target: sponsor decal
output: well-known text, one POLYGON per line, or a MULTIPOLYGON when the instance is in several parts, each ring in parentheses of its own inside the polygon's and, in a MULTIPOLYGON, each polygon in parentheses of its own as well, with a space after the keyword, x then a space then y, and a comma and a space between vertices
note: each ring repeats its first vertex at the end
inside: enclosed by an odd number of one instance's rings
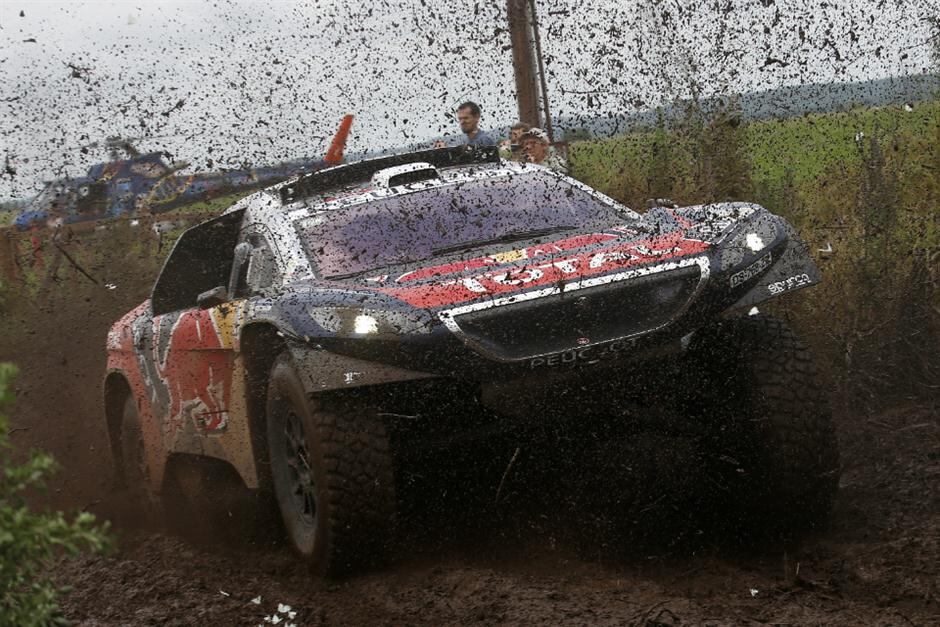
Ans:
MULTIPOLYGON (((467 277, 447 279, 431 284, 385 288, 379 290, 418 307, 431 308, 465 302, 484 295, 499 295, 525 288, 553 284, 562 284, 578 278, 585 278, 607 272, 671 259, 676 257, 697 254, 708 248, 708 244, 695 240, 688 240, 677 232, 649 240, 625 243, 600 250, 572 254, 566 257, 555 254, 550 256, 534 255, 532 249, 526 249, 526 259, 532 263, 510 270, 494 270, 467 277)), ((471 261, 415 271, 399 277, 398 283, 407 283, 419 277, 440 276, 492 265, 492 256, 471 261)))
POLYGON ((168 314, 134 327, 135 343, 138 348, 138 358, 145 383, 150 392, 155 418, 164 419, 164 434, 170 437, 179 431, 187 421, 191 422, 199 433, 209 435, 222 433, 227 428, 233 371, 234 347, 245 307, 245 301, 236 301, 206 310, 190 310, 168 314))
POLYGON ((771 295, 777 295, 787 291, 810 285, 812 281, 808 274, 802 273, 787 278, 781 281, 768 284, 767 288, 771 295))
POLYGON ((491 257, 495 263, 509 263, 525 259, 527 258, 527 249, 519 249, 521 250, 516 250, 493 254, 491 257))
POLYGON ((593 244, 619 239, 618 235, 600 233, 582 235, 553 242, 515 250, 507 251, 441 265, 423 268, 405 273, 396 279, 396 283, 403 284, 430 278, 440 277, 462 272, 480 269, 503 263, 511 263, 528 259, 534 259, 541 256, 564 254, 565 251, 593 244))
POLYGON ((638 229, 624 225, 619 226, 615 226, 610 230, 622 235, 631 236, 637 236, 640 232, 638 229))
POLYGON ((646 245, 636 245, 635 250, 646 256, 659 256, 681 252, 681 248, 676 247, 657 249, 645 246, 646 245))
MULTIPOLYGON (((616 357, 635 348, 638 342, 637 338, 626 338, 603 344, 592 346, 585 346, 529 359, 529 366, 531 370, 547 367, 572 366, 583 363, 594 363, 616 357)), ((577 341, 579 343, 586 338, 581 338, 577 341)))
POLYGON ((734 274, 730 278, 730 287, 734 288, 757 276, 772 264, 772 257, 771 253, 767 253, 749 266, 734 274))

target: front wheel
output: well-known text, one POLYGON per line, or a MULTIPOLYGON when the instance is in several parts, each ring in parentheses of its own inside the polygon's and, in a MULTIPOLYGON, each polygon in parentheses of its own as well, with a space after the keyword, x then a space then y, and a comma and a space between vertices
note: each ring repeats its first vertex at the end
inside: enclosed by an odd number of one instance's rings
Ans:
POLYGON ((392 531, 396 501, 389 441, 383 425, 374 412, 351 407, 325 408, 306 393, 289 354, 285 352, 277 358, 271 370, 267 395, 267 435, 272 477, 278 504, 289 540, 317 574, 327 576, 346 574, 381 559, 392 531))
POLYGON ((838 485, 839 457, 831 411, 809 349, 784 322, 768 317, 756 316, 727 320, 697 333, 690 348, 698 379, 694 384, 698 391, 692 411, 704 423, 715 483, 727 494, 730 507, 724 522, 738 525, 741 534, 790 538, 825 524, 838 485))

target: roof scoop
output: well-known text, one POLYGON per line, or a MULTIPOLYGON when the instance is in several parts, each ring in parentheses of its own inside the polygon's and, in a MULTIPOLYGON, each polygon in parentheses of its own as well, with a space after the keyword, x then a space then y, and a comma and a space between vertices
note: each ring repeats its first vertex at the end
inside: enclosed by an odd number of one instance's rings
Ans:
POLYGON ((441 178, 437 169, 428 162, 414 162, 406 164, 382 169, 376 172, 372 178, 372 185, 376 188, 388 188, 431 180, 437 180, 441 178))

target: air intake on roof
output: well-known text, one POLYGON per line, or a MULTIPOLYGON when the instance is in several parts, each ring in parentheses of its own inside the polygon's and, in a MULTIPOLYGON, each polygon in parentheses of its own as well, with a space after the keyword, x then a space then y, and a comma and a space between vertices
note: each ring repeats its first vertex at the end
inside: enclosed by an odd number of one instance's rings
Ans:
POLYGON ((369 181, 375 173, 387 168, 409 163, 424 162, 436 168, 445 168, 478 164, 495 163, 500 161, 498 150, 495 146, 477 147, 460 146, 450 148, 432 149, 403 154, 391 155, 333 167, 304 175, 295 181, 281 187, 279 192, 282 204, 287 205, 310 195, 348 185, 369 181))
POLYGON ((439 179, 440 175, 436 168, 426 162, 416 162, 383 169, 375 173, 372 178, 373 187, 388 188, 400 185, 405 185, 422 181, 439 179))

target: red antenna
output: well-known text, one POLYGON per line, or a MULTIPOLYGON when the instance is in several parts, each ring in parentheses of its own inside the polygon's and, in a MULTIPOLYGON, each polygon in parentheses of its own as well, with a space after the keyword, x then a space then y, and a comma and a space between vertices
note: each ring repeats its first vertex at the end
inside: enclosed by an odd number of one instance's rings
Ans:
POLYGON ((324 159, 327 164, 334 165, 342 163, 344 150, 346 146, 346 142, 351 128, 354 116, 349 113, 343 117, 338 130, 332 141, 324 159))

